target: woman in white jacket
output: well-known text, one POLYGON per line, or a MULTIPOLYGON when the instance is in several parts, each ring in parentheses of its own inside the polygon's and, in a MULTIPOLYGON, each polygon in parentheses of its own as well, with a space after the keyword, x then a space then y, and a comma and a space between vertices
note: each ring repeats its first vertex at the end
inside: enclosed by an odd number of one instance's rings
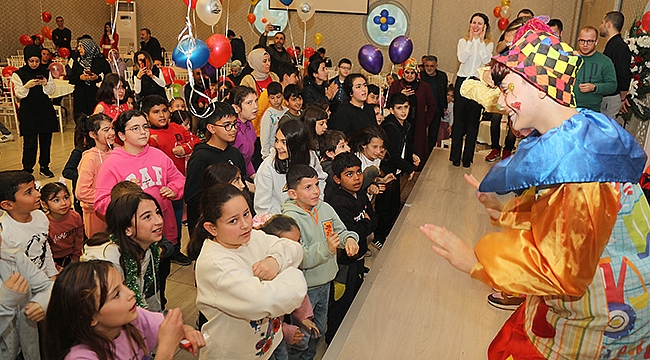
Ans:
POLYGON ((315 151, 310 150, 310 139, 309 134, 304 124, 296 119, 281 124, 275 136, 274 150, 262 163, 257 171, 255 178, 255 191, 254 204, 256 215, 267 214, 272 215, 281 213, 281 205, 288 197, 286 191, 286 174, 290 165, 297 164, 307 164, 314 168, 318 174, 319 184, 321 191, 321 200, 323 200, 325 185, 328 175, 322 168, 315 151))
POLYGON ((230 184, 217 184, 202 194, 202 213, 189 245, 190 258, 200 251, 196 264, 197 307, 208 320, 201 330, 209 336, 208 345, 200 351, 200 359, 268 359, 282 339, 281 316, 290 313, 301 305, 307 290, 306 283, 301 271, 296 268, 302 261, 303 250, 299 243, 269 235, 261 231, 252 229, 252 217, 246 199, 240 191, 230 184))

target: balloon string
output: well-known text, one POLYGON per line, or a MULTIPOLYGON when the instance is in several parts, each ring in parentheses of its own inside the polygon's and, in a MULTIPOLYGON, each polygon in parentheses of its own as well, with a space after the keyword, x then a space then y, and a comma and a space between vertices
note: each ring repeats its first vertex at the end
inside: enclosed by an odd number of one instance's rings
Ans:
POLYGON ((289 28, 290 35, 291 41, 292 46, 294 50, 293 55, 294 58, 297 64, 298 61, 297 56, 295 52, 295 44, 292 30, 291 23, 289 15, 289 8, 290 7, 286 6, 287 16, 287 21, 289 28))
POLYGON ((304 67, 305 62, 305 58, 306 40, 307 31, 306 26, 306 21, 303 21, 304 27, 303 47, 302 50, 301 54, 302 58, 302 63, 304 67))
POLYGON ((115 5, 115 14, 113 18, 112 26, 112 30, 111 37, 114 37, 116 25, 118 13, 118 2, 116 2, 115 5))
MULTIPOLYGON (((384 107, 386 103, 387 105, 388 100, 388 96, 389 92, 390 89, 388 88, 386 92, 386 94, 384 98, 384 107)), ((392 64, 389 76, 392 78, 394 70, 395 64, 392 64)), ((383 114, 383 110, 382 108, 382 112, 383 114)))

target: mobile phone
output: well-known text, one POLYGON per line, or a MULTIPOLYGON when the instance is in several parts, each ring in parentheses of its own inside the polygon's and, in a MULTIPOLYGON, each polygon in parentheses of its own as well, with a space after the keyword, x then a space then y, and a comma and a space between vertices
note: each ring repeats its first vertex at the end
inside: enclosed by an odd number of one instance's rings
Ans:
POLYGON ((43 75, 37 75, 36 74, 35 79, 41 81, 39 80, 45 79, 45 76, 43 75))
POLYGON ((278 25, 273 25, 273 30, 276 31, 280 31, 281 29, 282 28, 278 25))
POLYGON ((91 75, 92 73, 92 71, 90 70, 86 70, 83 72, 87 75, 91 75))

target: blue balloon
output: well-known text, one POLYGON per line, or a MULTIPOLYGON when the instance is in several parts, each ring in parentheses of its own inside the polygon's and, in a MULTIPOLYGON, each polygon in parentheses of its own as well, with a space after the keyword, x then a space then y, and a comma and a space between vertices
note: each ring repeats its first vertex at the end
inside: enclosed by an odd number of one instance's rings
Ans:
POLYGON ((204 74, 210 78, 214 78, 216 74, 216 70, 208 61, 202 68, 203 74, 204 74))
POLYGON ((391 61, 395 64, 399 64, 407 60, 411 56, 413 49, 413 44, 410 38, 406 36, 398 36, 392 40, 389 46, 389 56, 391 61))
POLYGON ((383 56, 380 50, 376 47, 370 44, 368 44, 361 47, 358 54, 358 58, 359 62, 363 69, 375 75, 380 73, 383 67, 383 56))
POLYGON ((280 2, 286 6, 292 5, 290 4, 294 1, 292 0, 280 0, 280 2))
POLYGON ((176 66, 187 69, 187 55, 190 55, 192 69, 197 69, 203 67, 208 61, 210 54, 208 46, 202 41, 198 39, 195 39, 195 44, 194 49, 191 49, 191 44, 190 39, 184 39, 173 49, 172 58, 176 66))

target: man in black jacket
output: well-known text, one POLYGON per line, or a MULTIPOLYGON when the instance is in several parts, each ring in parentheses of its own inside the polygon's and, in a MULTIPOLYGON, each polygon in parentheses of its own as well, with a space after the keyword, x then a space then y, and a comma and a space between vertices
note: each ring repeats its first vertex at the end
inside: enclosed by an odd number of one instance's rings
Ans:
POLYGON ((291 57, 284 47, 285 41, 285 35, 282 31, 277 31, 274 36, 274 44, 267 46, 268 34, 270 31, 274 31, 274 24, 267 24, 264 32, 260 36, 259 41, 259 45, 264 47, 269 54, 271 58, 271 71, 277 74, 278 66, 283 62, 292 63, 291 57))
POLYGON ((618 86, 615 92, 603 97, 600 112, 613 118, 620 112, 626 113, 629 106, 629 102, 626 98, 628 93, 630 83, 632 76, 630 68, 630 64, 632 55, 628 46, 622 38, 620 34, 624 23, 624 16, 621 12, 615 11, 611 11, 606 14, 602 20, 599 29, 601 37, 605 37, 607 41, 603 54, 609 57, 614 64, 618 86))
POLYGON ((162 50, 161 46, 159 42, 156 38, 151 36, 151 32, 149 28, 144 28, 140 30, 140 37, 141 41, 140 43, 140 47, 142 51, 146 51, 151 57, 153 61, 158 60, 162 62, 163 60, 162 54, 162 50))
POLYGON ((66 48, 71 51, 71 30, 64 26, 64 20, 62 16, 59 16, 56 18, 57 28, 52 31, 52 40, 57 48, 66 48))
POLYGON ((228 40, 230 41, 232 50, 232 54, 231 58, 234 62, 234 60, 239 60, 243 64, 247 64, 245 43, 242 37, 236 37, 235 31, 228 29, 227 34, 228 40))
POLYGON ((433 120, 428 129, 428 145, 429 153, 431 152, 437 142, 438 133, 441 119, 443 116, 447 108, 447 101, 446 97, 448 82, 448 78, 446 73, 437 69, 438 65, 438 60, 436 56, 428 55, 424 58, 424 72, 421 72, 421 81, 428 83, 432 91, 436 104, 436 111, 434 115, 433 120))

